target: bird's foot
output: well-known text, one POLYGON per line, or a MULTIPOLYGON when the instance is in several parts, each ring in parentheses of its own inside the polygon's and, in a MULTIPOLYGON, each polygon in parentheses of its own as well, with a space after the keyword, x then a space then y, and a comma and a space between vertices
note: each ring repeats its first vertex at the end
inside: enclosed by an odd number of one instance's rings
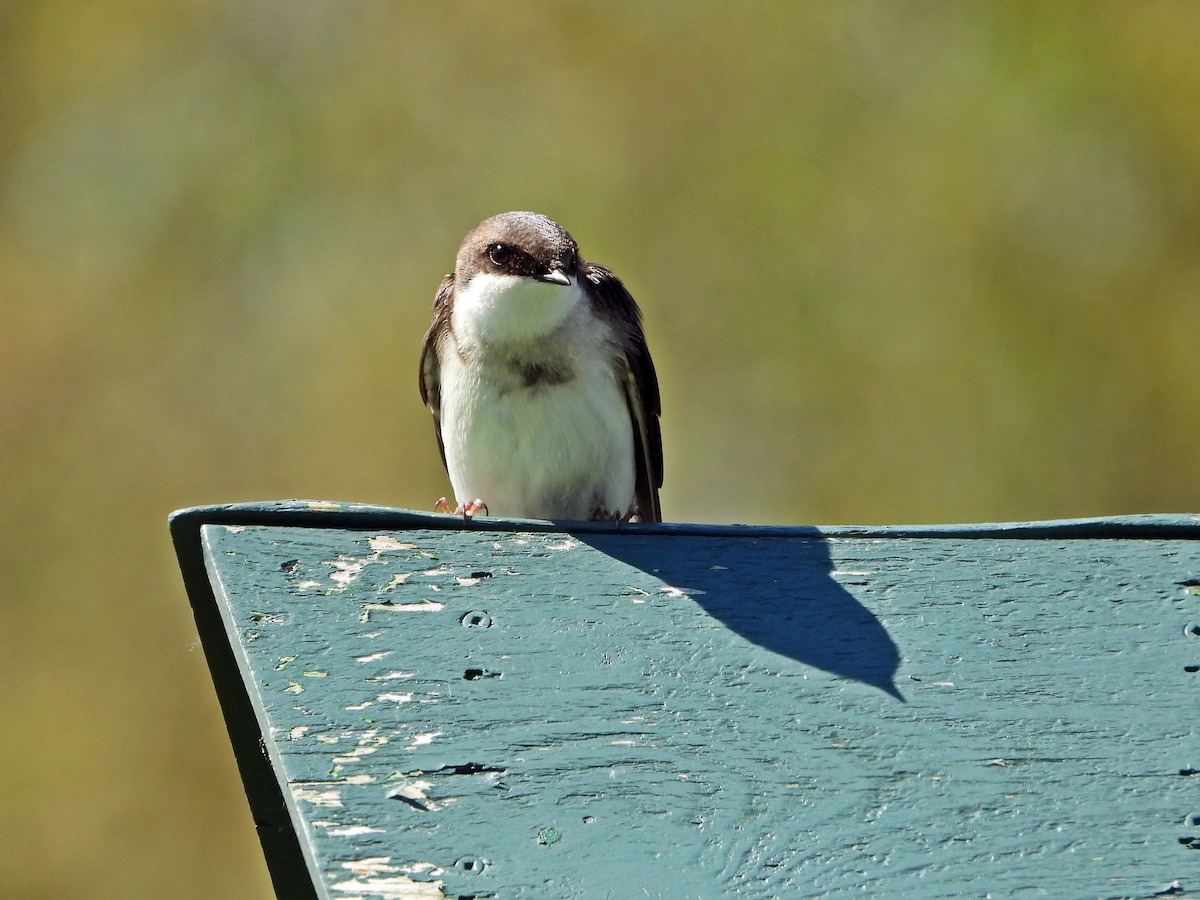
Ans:
POLYGON ((452 511, 445 497, 441 497, 435 504, 435 510, 448 514, 462 515, 465 524, 481 510, 486 514, 489 514, 488 506, 481 499, 477 498, 464 505, 460 503, 452 511))
POLYGON ((482 509, 485 514, 490 514, 487 505, 481 499, 477 498, 464 505, 461 505, 454 511, 463 513, 465 519, 473 517, 482 509))
POLYGON ((618 528, 623 524, 640 522, 641 518, 637 506, 633 505, 623 514, 618 511, 611 512, 602 506, 592 511, 589 518, 594 521, 606 521, 613 522, 618 528))

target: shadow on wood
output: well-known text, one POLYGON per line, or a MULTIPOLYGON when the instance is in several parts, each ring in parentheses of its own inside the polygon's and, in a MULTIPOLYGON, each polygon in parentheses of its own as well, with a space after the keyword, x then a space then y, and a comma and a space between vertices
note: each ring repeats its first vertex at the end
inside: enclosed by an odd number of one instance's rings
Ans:
POLYGON ((695 601, 722 624, 758 646, 834 675, 862 682, 905 702, 894 682, 900 659, 899 649, 882 623, 832 577, 833 567, 827 541, 814 530, 812 537, 788 538, 785 552, 778 537, 769 543, 751 538, 734 541, 703 536, 674 538, 665 553, 665 542, 635 540, 624 534, 576 533, 572 536, 612 558, 640 570, 680 590, 680 602, 695 601))

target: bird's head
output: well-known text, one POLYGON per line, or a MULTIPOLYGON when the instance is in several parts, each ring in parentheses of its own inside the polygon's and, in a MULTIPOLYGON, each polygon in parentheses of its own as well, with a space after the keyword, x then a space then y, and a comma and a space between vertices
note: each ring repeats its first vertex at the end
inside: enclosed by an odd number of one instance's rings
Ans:
POLYGON ((532 340, 550 333, 562 324, 583 298, 578 283, 578 245, 567 231, 546 216, 530 212, 507 212, 488 218, 471 230, 463 240, 456 260, 454 325, 456 333, 482 344, 500 344, 532 340))

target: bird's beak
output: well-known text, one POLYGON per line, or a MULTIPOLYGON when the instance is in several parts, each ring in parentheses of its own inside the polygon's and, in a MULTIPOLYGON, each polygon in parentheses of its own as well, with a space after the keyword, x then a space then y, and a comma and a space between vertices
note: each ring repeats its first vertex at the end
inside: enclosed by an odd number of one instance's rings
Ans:
POLYGON ((571 282, 570 278, 562 271, 557 269, 551 269, 540 276, 539 280, 564 286, 569 286, 571 282))

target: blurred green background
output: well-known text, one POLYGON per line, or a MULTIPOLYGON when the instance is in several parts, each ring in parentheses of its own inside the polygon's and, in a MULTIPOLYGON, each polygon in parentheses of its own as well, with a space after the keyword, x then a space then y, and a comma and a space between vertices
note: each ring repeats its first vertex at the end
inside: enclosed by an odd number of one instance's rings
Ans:
POLYGON ((1195 3, 595 2, 476 3, 41 1, 0 3, 0 653, 5 897, 269 897, 270 889, 168 540, 165 514, 184 505, 294 497, 349 500, 427 509, 448 489, 414 374, 433 295, 464 232, 482 217, 510 208, 541 210, 571 229, 587 257, 614 267, 641 303, 663 388, 667 519, 772 523, 961 522, 1200 510, 1200 5, 1195 3))

